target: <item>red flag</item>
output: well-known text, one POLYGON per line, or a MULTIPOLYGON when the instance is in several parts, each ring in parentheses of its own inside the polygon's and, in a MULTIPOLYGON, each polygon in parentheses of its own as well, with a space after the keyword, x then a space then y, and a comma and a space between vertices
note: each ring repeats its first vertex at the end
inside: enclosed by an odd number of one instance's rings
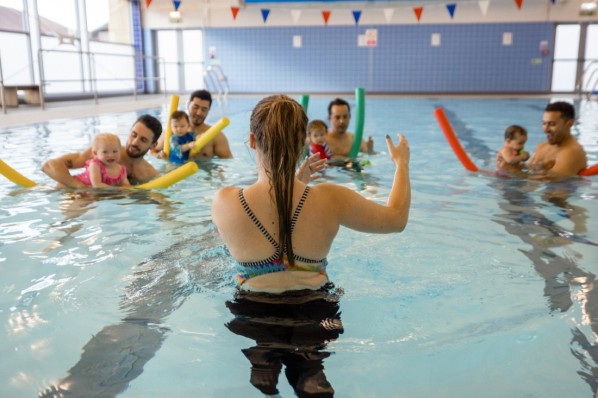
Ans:
POLYGON ((322 15, 324 20, 325 25, 329 24, 328 23, 329 18, 331 14, 331 11, 322 11, 322 15))
POLYGON ((414 7, 413 10, 415 14, 418 21, 419 22, 421 18, 421 16, 423 12, 423 7, 414 7))
POLYGON ((514 0, 519 10, 520 9, 521 9, 523 2, 523 0, 514 0))
POLYGON ((237 15, 239 11, 239 7, 231 7, 232 14, 233 16, 233 20, 236 20, 237 15))
POLYGON ((152 0, 145 0, 146 6, 147 7, 149 8, 150 4, 151 4, 152 0))

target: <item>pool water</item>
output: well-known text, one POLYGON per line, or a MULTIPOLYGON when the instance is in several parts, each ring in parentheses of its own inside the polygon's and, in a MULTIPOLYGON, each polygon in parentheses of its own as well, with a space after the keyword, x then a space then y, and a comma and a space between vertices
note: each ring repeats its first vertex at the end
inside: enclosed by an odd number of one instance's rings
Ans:
MULTIPOLYGON (((373 135, 379 154, 363 157, 371 163, 360 172, 329 168, 320 180, 344 185, 375 201, 385 202, 394 173, 382 137, 402 132, 410 141, 412 202, 409 225, 402 234, 376 235, 341 229, 328 258, 330 278, 344 292, 339 302, 344 333, 325 347, 324 373, 339 397, 593 397, 598 385, 598 177, 581 178, 561 183, 544 183, 466 172, 450 149, 433 116, 433 109, 442 106, 468 153, 479 167, 492 170, 496 150, 502 145, 504 129, 511 124, 521 124, 529 131, 528 151, 542 141, 541 118, 546 99, 410 99, 372 96, 366 100, 365 135, 373 135)), ((217 189, 229 185, 246 186, 256 179, 255 162, 245 145, 250 111, 260 98, 245 97, 214 104, 208 121, 213 123, 226 114, 232 121, 226 130, 235 158, 201 164, 198 173, 165 190, 115 192, 55 190, 40 168, 44 160, 87 147, 96 132, 113 130, 124 141, 134 120, 143 112, 166 119, 167 107, 81 119, 60 120, 0 130, 1 159, 42 186, 23 190, 0 177, 0 358, 0 397, 30 397, 47 392, 60 380, 82 397, 263 397, 249 382, 251 365, 242 351, 256 342, 230 332, 225 326, 233 317, 225 304, 235 293, 233 262, 210 222, 210 203, 217 189)), ((580 116, 573 133, 586 149, 590 165, 598 162, 598 102, 576 103, 580 116)), ((308 117, 326 119, 326 107, 332 97, 312 97, 308 117)), ((295 396, 283 373, 277 385, 283 397, 295 396)), ((163 160, 149 159, 158 168, 165 169, 163 160)))

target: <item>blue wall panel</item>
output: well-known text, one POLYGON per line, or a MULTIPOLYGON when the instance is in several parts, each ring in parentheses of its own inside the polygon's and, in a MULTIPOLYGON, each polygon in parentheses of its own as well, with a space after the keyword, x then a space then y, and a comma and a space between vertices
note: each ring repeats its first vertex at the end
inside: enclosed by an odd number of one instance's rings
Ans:
POLYGON ((358 37, 369 27, 363 26, 335 27, 331 26, 311 27, 211 28, 205 30, 205 48, 215 46, 223 68, 229 79, 230 91, 234 93, 268 92, 311 93, 351 92, 357 87, 364 87, 368 92, 391 93, 448 93, 503 92, 536 93, 549 91, 550 57, 540 57, 539 42, 547 39, 551 48, 554 40, 554 25, 550 23, 510 23, 504 24, 373 26, 378 32, 378 47, 358 47, 358 37), (509 46, 502 46, 503 32, 512 32, 514 42, 509 46), (433 32, 441 34, 441 47, 432 47, 430 43, 433 32), (302 36, 302 48, 293 48, 293 35, 302 36))

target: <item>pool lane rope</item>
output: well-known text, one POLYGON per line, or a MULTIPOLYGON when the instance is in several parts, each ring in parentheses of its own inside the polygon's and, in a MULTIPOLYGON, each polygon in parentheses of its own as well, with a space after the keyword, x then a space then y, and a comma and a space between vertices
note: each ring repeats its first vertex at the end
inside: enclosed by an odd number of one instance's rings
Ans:
POLYGON ((362 141, 364 124, 365 108, 365 90, 362 88, 356 88, 355 92, 356 102, 356 116, 354 138, 351 149, 348 156, 352 159, 356 158, 359 152, 361 145, 362 141))
MULTIPOLYGON (((194 162, 189 162, 184 165, 177 168, 147 183, 129 187, 136 189, 155 189, 166 188, 197 172, 199 169, 198 165, 194 162)), ((25 188, 31 188, 37 186, 38 184, 24 176, 11 167, 6 163, 0 159, 0 173, 15 184, 25 188)))
MULTIPOLYGON (((444 135, 456 156, 466 170, 474 172, 481 171, 473 162, 466 153, 458 139, 443 109, 439 107, 434 110, 434 115, 444 135)), ((597 164, 588 168, 581 170, 577 175, 584 176, 593 176, 598 174, 598 164, 597 164)))
POLYGON ((178 110, 179 100, 179 95, 172 95, 170 101, 169 110, 166 127, 165 133, 165 137, 163 147, 163 151, 165 155, 165 159, 169 159, 170 149, 170 140, 172 135, 171 122, 171 116, 174 112, 178 110))

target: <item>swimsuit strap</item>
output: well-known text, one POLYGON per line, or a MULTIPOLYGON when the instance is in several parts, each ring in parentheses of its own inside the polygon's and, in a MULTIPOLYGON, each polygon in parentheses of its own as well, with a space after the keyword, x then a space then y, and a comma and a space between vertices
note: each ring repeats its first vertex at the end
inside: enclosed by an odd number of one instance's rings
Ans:
POLYGON ((243 189, 239 189, 239 198, 242 205, 247 214, 254 223, 262 233, 274 247, 278 253, 280 247, 278 244, 268 232, 257 218, 249 207, 244 197, 243 193, 243 189))
POLYGON ((309 192, 309 188, 310 187, 306 186, 304 191, 297 206, 292 219, 291 222, 291 232, 293 231, 297 220, 309 192))
MULTIPOLYGON (((257 218, 248 205, 243 194, 243 189, 239 189, 239 199, 243 207, 247 214, 254 223, 262 233, 274 247, 277 251, 280 250, 280 246, 269 233, 257 218)), ((306 199, 309 192, 309 188, 310 187, 306 186, 304 191, 296 208, 291 221, 291 233, 293 230, 295 225, 306 199)))

